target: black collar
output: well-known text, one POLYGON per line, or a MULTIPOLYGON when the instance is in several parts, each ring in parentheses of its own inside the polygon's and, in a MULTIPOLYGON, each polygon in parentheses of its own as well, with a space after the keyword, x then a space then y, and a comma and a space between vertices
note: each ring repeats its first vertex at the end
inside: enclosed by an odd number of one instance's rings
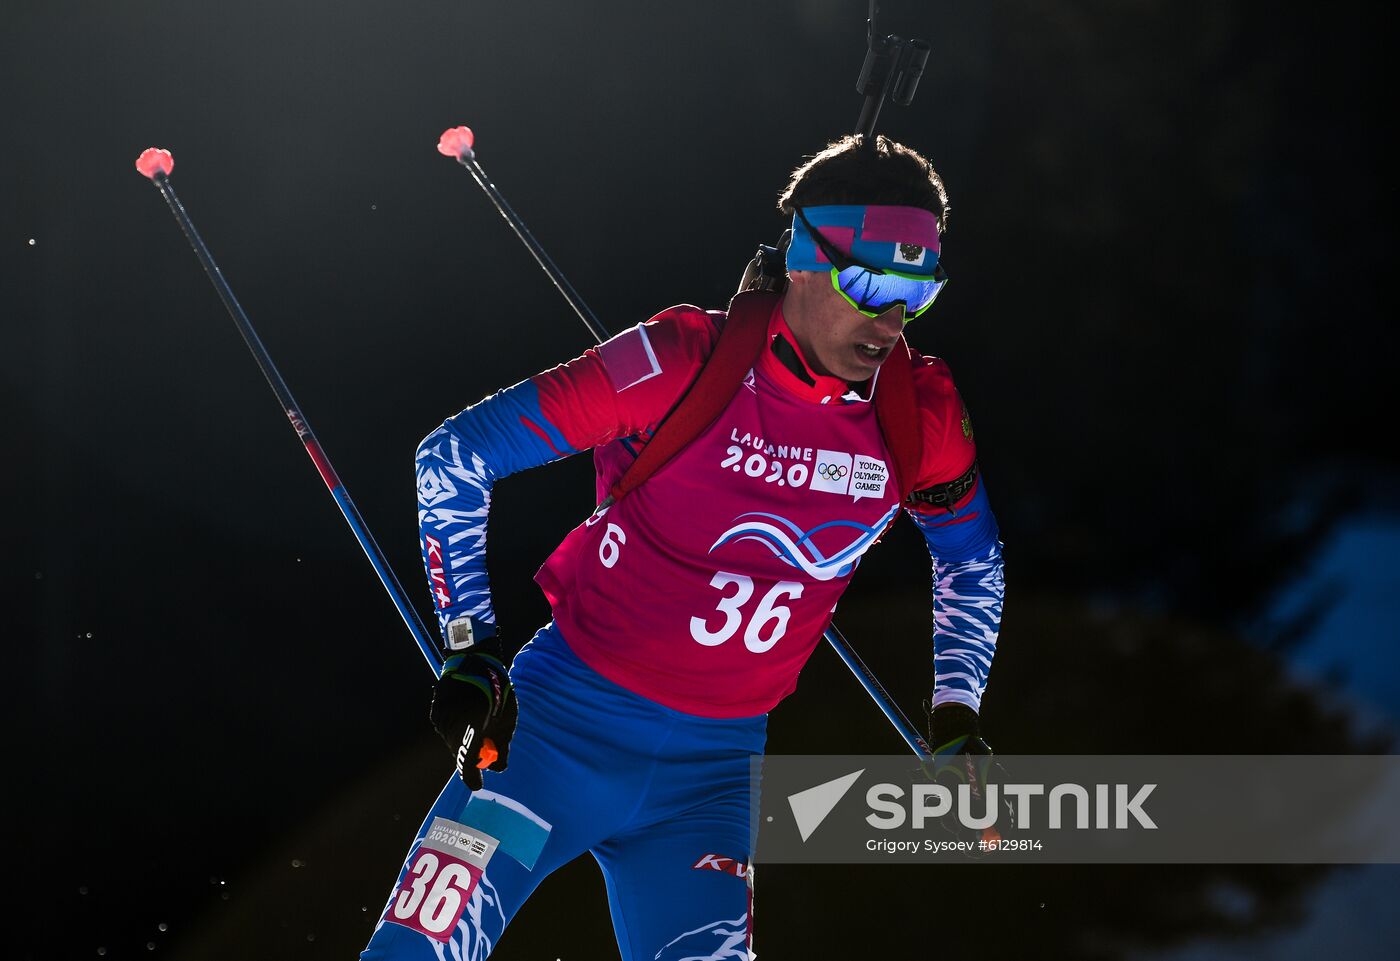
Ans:
POLYGON ((815 381, 793 345, 780 333, 774 336, 771 349, 774 355, 784 366, 804 383, 810 386, 815 386, 815 381))

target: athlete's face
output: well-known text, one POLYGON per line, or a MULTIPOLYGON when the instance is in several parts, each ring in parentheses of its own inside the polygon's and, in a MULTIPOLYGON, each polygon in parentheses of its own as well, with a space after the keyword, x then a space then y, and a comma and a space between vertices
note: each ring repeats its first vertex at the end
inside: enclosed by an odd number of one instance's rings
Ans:
POLYGON ((816 373, 833 376, 855 384, 870 378, 889 355, 903 328, 905 308, 898 304, 873 319, 854 308, 832 285, 830 273, 825 271, 791 271, 789 288, 783 303, 784 317, 792 331, 805 358, 816 373))

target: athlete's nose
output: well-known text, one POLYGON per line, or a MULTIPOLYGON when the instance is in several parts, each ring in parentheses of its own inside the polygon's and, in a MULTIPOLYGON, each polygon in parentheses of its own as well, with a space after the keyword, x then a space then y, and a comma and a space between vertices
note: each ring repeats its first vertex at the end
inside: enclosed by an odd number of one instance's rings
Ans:
POLYGON ((904 325, 904 305, 897 303, 874 318, 876 329, 886 340, 893 340, 902 332, 904 325))

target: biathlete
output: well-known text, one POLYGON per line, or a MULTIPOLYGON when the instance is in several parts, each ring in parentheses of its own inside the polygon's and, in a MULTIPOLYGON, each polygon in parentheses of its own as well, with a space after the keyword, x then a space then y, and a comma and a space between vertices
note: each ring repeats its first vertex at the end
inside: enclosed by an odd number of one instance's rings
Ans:
POLYGON ((727 315, 688 306, 673 307, 573 360, 497 393, 446 421, 420 445, 417 461, 421 545, 447 654, 430 713, 458 766, 419 832, 363 959, 484 959, 515 913, 547 874, 587 850, 602 868, 623 961, 749 958, 752 893, 749 758, 763 752, 767 713, 791 692, 861 557, 903 508, 923 532, 934 563, 934 677, 931 743, 946 752, 985 753, 977 713, 995 648, 1003 599, 1001 544, 976 460, 971 424, 945 362, 909 350, 901 329, 930 307, 946 279, 938 259, 948 205, 942 181, 923 155, 883 137, 868 145, 858 135, 834 143, 794 171, 778 205, 792 219, 787 288, 759 320, 756 359, 727 389, 721 412, 643 482, 623 495, 619 481, 717 351, 727 315), (600 508, 566 537, 537 574, 554 616, 508 664, 507 643, 497 634, 485 560, 491 488, 501 477, 590 449, 594 452, 600 508), (901 463, 891 423, 916 436, 914 461, 901 463))

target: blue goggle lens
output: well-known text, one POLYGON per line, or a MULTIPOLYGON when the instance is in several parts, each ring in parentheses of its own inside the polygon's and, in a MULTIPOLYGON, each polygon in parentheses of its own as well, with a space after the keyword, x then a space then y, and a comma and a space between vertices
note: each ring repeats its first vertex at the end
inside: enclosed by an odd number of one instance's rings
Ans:
POLYGON ((941 274, 925 279, 915 279, 888 273, 877 273, 864 267, 853 266, 837 271, 836 288, 849 299, 858 310, 877 315, 899 303, 904 304, 906 320, 916 317, 931 306, 948 279, 941 274))

